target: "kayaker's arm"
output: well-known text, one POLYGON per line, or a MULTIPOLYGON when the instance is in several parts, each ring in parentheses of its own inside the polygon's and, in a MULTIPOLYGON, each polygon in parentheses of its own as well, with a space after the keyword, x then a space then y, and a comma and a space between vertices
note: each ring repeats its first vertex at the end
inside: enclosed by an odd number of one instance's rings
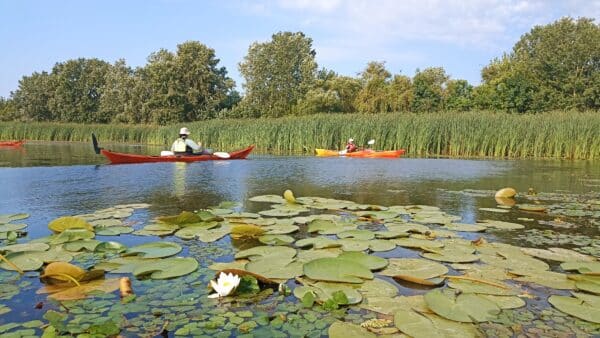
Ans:
POLYGON ((194 152, 198 152, 202 151, 202 150, 201 146, 192 140, 188 139, 185 140, 187 146, 189 146, 194 152))

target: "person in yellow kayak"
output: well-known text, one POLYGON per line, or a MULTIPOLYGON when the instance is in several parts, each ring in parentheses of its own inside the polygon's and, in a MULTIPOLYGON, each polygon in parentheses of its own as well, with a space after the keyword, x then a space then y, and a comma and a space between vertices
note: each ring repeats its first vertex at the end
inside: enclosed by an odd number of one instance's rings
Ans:
POLYGON ((351 153, 357 151, 358 149, 354 142, 354 139, 352 138, 351 137, 346 145, 345 151, 346 149, 346 153, 351 153))
MULTIPOLYGON (((201 143, 199 144, 195 142, 189 138, 190 132, 187 127, 182 127, 179 132, 179 139, 175 140, 171 147, 171 151, 176 155, 181 155, 204 154, 205 152, 202 148, 201 143)), ((205 153, 209 154, 209 152, 205 153)))

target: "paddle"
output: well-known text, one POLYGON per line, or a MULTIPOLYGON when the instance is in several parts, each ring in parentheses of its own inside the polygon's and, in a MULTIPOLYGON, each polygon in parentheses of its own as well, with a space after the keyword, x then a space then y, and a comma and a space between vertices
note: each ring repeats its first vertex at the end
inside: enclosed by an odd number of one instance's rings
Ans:
POLYGON ((98 146, 98 141, 94 133, 92 133, 92 138, 94 150, 96 154, 100 154, 102 148, 98 146))
POLYGON ((224 159, 229 159, 231 157, 229 153, 225 152, 213 152, 212 154, 217 157, 224 159))

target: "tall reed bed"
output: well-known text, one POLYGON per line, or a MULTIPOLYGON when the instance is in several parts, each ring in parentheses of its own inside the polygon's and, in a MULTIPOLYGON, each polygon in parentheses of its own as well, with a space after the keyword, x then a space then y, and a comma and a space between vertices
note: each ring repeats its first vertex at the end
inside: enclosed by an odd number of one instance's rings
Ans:
MULTIPOLYGON (((323 114, 299 117, 289 117, 273 119, 223 120, 200 121, 185 124, 192 131, 191 137, 217 150, 231 150, 255 144, 257 152, 268 152, 280 154, 312 154, 315 148, 340 149, 351 136, 361 145, 365 145, 369 139, 376 139, 375 149, 384 150, 404 148, 409 156, 496 157, 514 158, 541 157, 579 159, 600 159, 600 112, 553 112, 535 115, 515 115, 485 112, 470 112, 465 113, 397 114, 363 115, 359 114, 323 114)), ((183 124, 170 126, 90 125, 47 123, 24 123, 2 122, 0 126, 0 140, 17 139, 59 141, 90 141, 92 131, 103 142, 145 143, 168 146, 177 136, 178 130, 183 124)))

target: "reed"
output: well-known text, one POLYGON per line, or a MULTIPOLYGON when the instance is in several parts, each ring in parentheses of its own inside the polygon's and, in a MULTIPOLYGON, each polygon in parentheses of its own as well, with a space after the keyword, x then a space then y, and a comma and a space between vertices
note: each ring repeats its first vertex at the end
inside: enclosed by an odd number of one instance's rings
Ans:
MULTIPOLYGON (((409 156, 423 157, 430 156, 473 157, 600 159, 600 114, 596 112, 557 112, 534 115, 516 115, 485 112, 415 114, 388 114, 372 115, 350 114, 322 114, 307 116, 271 119, 210 120, 185 124, 192 132, 192 138, 201 141, 213 149, 231 150, 255 144, 257 152, 281 154, 312 154, 315 148, 341 149, 348 137, 354 138, 361 146, 371 139, 376 139, 375 149, 385 150, 404 148, 409 156)), ((90 125, 55 123, 30 123, 0 122, 0 140, 20 139, 54 141, 90 141, 92 131, 104 142, 142 143, 168 146, 176 137, 178 130, 183 124, 170 126, 90 125)))

